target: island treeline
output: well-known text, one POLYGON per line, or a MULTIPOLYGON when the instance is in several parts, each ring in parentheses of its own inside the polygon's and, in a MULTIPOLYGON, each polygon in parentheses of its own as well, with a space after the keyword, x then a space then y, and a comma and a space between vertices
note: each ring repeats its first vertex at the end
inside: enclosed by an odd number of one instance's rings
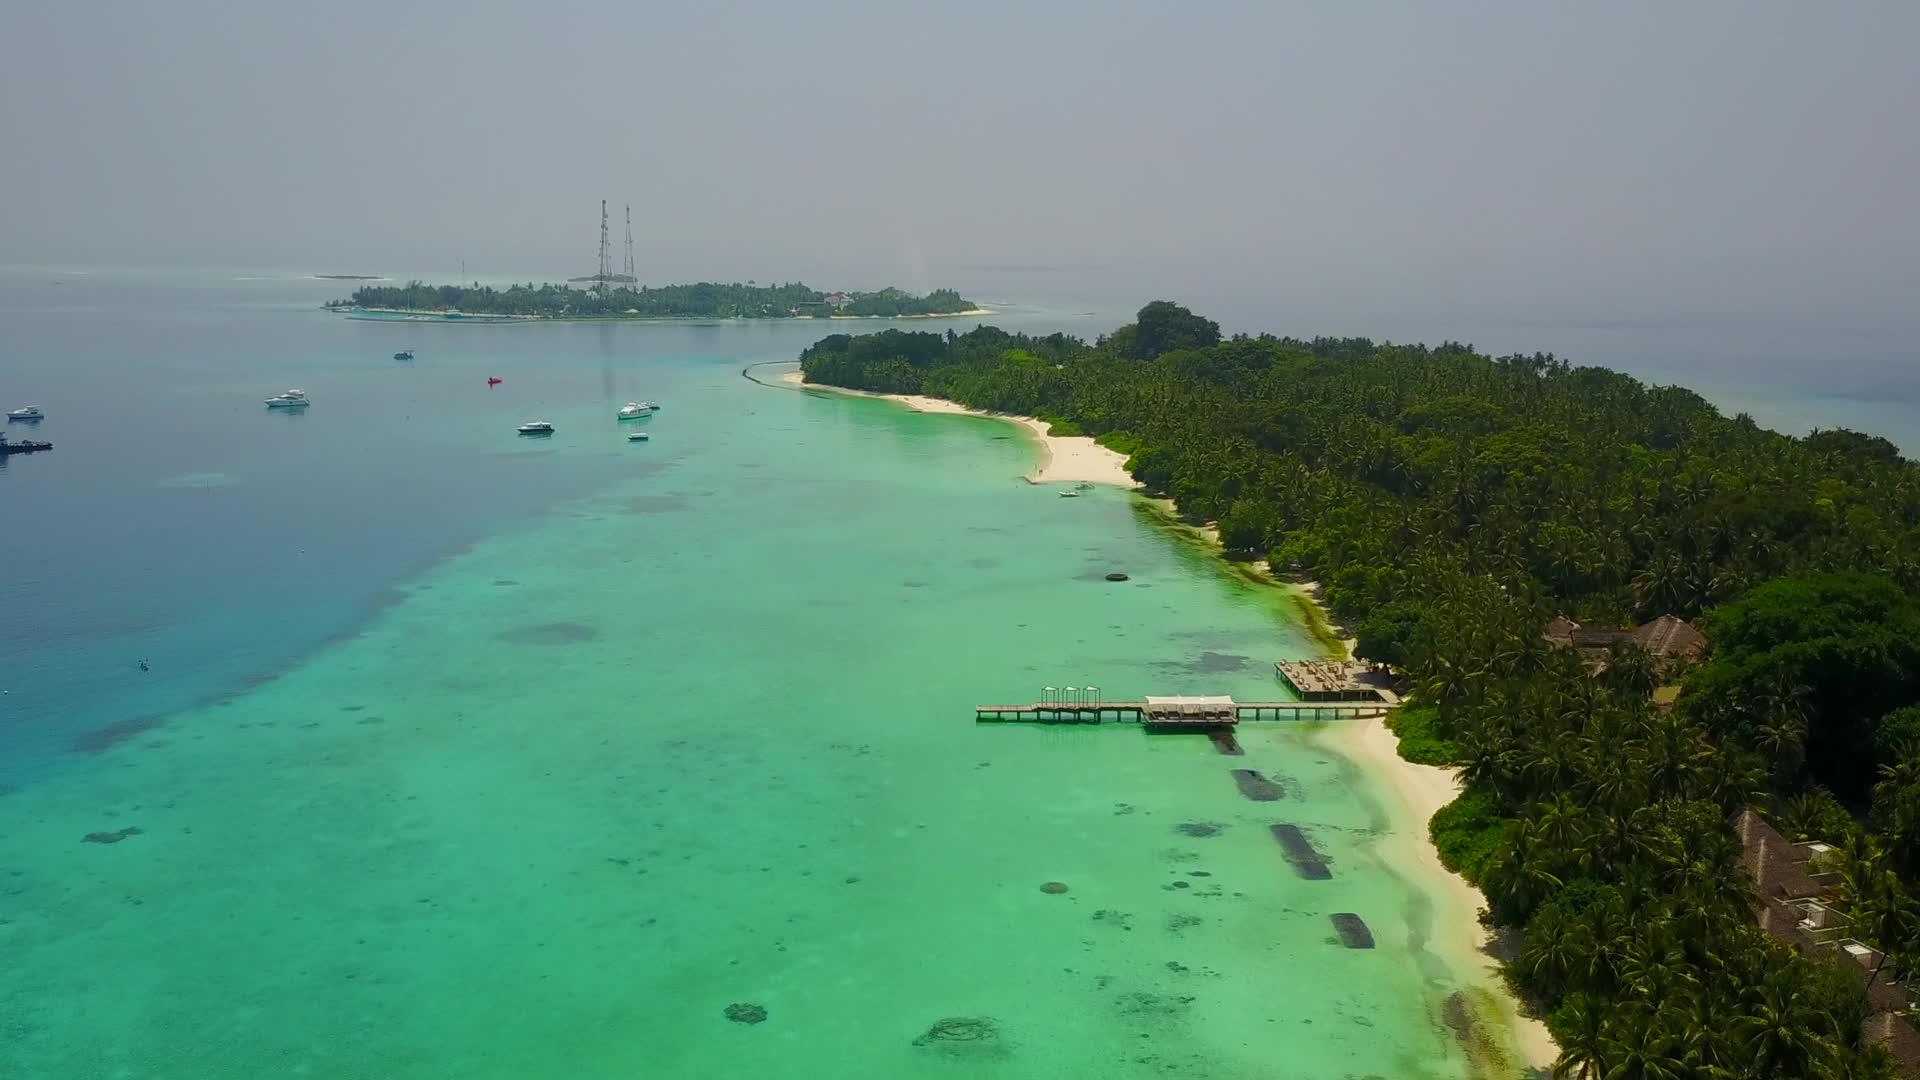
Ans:
POLYGON ((825 293, 800 283, 770 285, 702 283, 647 287, 576 288, 562 284, 520 284, 501 289, 480 285, 429 285, 414 280, 402 286, 362 286, 349 299, 332 302, 333 307, 561 318, 780 318, 803 316, 901 317, 959 313, 976 310, 976 304, 950 289, 937 289, 921 297, 892 287, 865 293, 825 293))
POLYGON ((1520 934, 1509 979, 1545 1013, 1564 1053, 1555 1074, 1599 1078, 1893 1077, 1889 1052, 1862 1032, 1870 1010, 1859 965, 1801 953, 1760 929, 1733 816, 1755 807, 1790 837, 1827 839, 1852 935, 1888 952, 1892 969, 1920 971, 1920 664, 1920 473, 1885 440, 1844 430, 1792 438, 1718 411, 1696 394, 1542 354, 1487 357, 1462 344, 1398 346, 1357 338, 1222 337, 1216 324, 1163 301, 1099 341, 1019 335, 984 326, 962 335, 899 332, 827 337, 801 354, 807 380, 861 389, 938 395, 980 408, 1036 415, 1128 453, 1131 473, 1195 518, 1216 521, 1228 549, 1322 581, 1332 611, 1357 630, 1361 656, 1394 667, 1415 702, 1394 717, 1406 756, 1463 767, 1463 794, 1430 825, 1443 857, 1486 892, 1493 921, 1520 934), (1598 657, 1552 644, 1542 631, 1559 614, 1602 628, 1670 614, 1700 620, 1711 650, 1691 671, 1624 642, 1598 657), (1671 708, 1652 700, 1662 683, 1684 688, 1671 708))

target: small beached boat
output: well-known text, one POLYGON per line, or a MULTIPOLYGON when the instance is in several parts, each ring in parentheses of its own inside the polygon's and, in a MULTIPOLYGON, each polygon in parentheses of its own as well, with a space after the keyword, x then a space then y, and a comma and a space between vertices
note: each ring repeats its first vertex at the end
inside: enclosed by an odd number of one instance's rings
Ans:
POLYGON ((7 413, 8 422, 21 421, 37 421, 44 418, 44 413, 39 406, 28 406, 12 410, 7 413))
POLYGON ((554 431, 554 426, 551 422, 543 421, 530 421, 521 425, 516 429, 520 435, 551 435, 554 431))

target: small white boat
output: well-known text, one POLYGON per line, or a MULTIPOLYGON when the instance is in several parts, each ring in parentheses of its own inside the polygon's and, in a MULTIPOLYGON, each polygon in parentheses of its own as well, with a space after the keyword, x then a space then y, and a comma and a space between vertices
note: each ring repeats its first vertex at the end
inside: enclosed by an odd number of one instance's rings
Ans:
POLYGON ((310 403, 305 392, 298 389, 291 389, 264 401, 269 409, 291 409, 308 407, 310 403))
POLYGON ((1078 498, 1080 493, 1076 490, 1067 489, 1069 490, 1062 490, 1058 492, 1059 496, 1063 498, 1078 498))
POLYGON ((12 410, 7 413, 8 422, 17 421, 37 421, 44 418, 44 414, 41 408, 37 406, 28 406, 12 410))
POLYGON ((628 442, 643 442, 649 440, 649 433, 642 431, 633 431, 626 436, 628 442))
POLYGON ((520 425, 517 429, 521 435, 551 435, 554 431, 554 426, 551 422, 543 421, 531 421, 520 425))
POLYGON ((651 416, 653 408, 647 404, 638 402, 629 402, 618 410, 617 415, 620 420, 643 419, 651 416))

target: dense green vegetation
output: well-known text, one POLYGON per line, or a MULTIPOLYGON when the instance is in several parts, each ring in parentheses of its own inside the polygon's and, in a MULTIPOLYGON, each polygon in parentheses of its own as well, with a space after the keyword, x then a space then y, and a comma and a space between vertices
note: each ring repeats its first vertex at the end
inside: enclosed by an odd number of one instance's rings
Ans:
POLYGON ((1415 763, 1439 766, 1456 765, 1460 759, 1460 748, 1451 738, 1442 733, 1442 721, 1437 707, 1415 701, 1393 711, 1385 722, 1397 737, 1400 757, 1415 763))
POLYGON ((1801 955, 1760 930, 1731 817, 1744 806, 1762 807, 1789 833, 1815 830, 1843 847, 1842 881, 1861 936, 1920 964, 1920 918, 1908 887, 1920 862, 1920 612, 1905 596, 1920 583, 1920 473, 1883 440, 1841 430, 1794 439, 1720 413, 1694 393, 1540 355, 1487 358, 1464 345, 1392 346, 1361 339, 1224 338, 1212 322, 1163 301, 1099 342, 974 331, 828 336, 801 355, 808 380, 870 390, 924 393, 1065 422, 1128 451, 1130 472, 1193 517, 1217 522, 1226 546, 1319 579, 1334 613, 1357 631, 1360 655, 1395 668, 1420 705, 1397 720, 1414 756, 1460 763, 1466 794, 1430 824, 1444 858, 1485 890, 1493 921, 1520 931, 1513 983, 1545 1012, 1564 1050, 1562 1074, 1599 1078, 1890 1077, 1885 1051, 1861 1039, 1867 1007, 1858 970, 1801 955), (1621 626, 1666 613, 1702 620, 1713 651, 1694 672, 1666 668, 1633 645, 1615 646, 1598 675, 1580 653, 1550 646, 1541 629, 1558 612, 1592 626, 1621 626), (1653 688, 1680 679, 1686 690, 1672 711, 1652 705, 1653 688))
POLYGON ((416 281, 400 286, 363 286, 348 299, 329 306, 577 318, 780 318, 804 315, 903 316, 953 313, 972 310, 977 306, 951 289, 939 289, 920 297, 891 287, 870 293, 826 294, 799 283, 772 285, 703 283, 654 287, 575 288, 557 284, 523 284, 499 290, 488 286, 428 285, 416 281))

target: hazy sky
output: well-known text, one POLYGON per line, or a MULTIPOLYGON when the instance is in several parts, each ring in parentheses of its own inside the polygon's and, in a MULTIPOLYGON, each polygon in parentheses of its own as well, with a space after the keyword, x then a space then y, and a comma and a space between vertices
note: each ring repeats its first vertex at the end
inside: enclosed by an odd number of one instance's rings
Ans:
POLYGON ((643 278, 805 278, 817 284, 986 282, 1005 266, 1164 284, 1234 281, 1301 303, 1336 303, 1360 294, 1407 307, 1546 304, 1600 311, 1899 310, 1920 296, 1920 3, 1475 3, 598 3, 44 3, 4 0, 0 23, 0 263, 192 262, 352 271, 591 271, 600 198, 619 205, 633 202, 643 278))

